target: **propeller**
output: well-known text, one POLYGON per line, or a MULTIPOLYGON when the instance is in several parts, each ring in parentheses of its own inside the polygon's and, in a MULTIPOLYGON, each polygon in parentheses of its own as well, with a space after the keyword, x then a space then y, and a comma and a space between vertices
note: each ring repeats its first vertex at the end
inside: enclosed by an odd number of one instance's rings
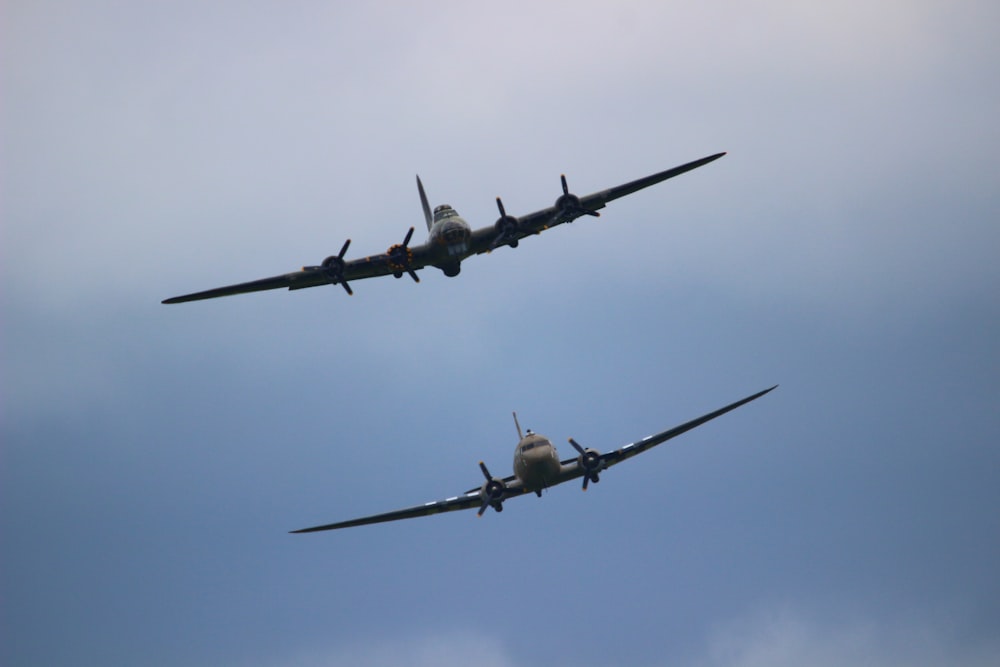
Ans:
POLYGON ((588 483, 592 480, 595 484, 599 482, 598 473, 600 469, 601 457, 598 451, 589 448, 585 449, 578 444, 573 438, 569 438, 569 442, 580 455, 578 458, 578 464, 584 471, 583 478, 582 490, 586 491, 588 487, 588 483))
POLYGON ((558 212, 558 217, 571 216, 576 217, 580 215, 589 215, 595 217, 600 217, 600 213, 586 208, 582 206, 580 198, 576 195, 569 192, 566 176, 563 173, 560 177, 563 194, 557 200, 555 206, 558 212))
POLYGON ((344 277, 345 262, 344 257, 351 242, 348 238, 343 245, 338 255, 327 257, 323 262, 321 267, 329 279, 332 284, 339 284, 343 286, 348 295, 353 295, 353 291, 344 277))
POLYGON ((497 196, 496 201, 500 216, 495 224, 496 236, 490 247, 490 251, 505 244, 513 248, 518 246, 517 234, 521 225, 516 217, 507 214, 503 205, 501 198, 497 196))
POLYGON ((415 230, 411 225, 402 243, 393 245, 387 250, 388 264, 393 273, 396 278, 400 278, 404 271, 410 275, 416 283, 421 281, 410 265, 412 260, 412 250, 407 247, 415 230))
POLYGON ((481 517, 490 505, 498 512, 503 510, 502 503, 506 486, 502 480, 492 477, 483 461, 479 461, 479 466, 486 480, 480 490, 480 494, 482 498, 482 503, 476 515, 481 517))

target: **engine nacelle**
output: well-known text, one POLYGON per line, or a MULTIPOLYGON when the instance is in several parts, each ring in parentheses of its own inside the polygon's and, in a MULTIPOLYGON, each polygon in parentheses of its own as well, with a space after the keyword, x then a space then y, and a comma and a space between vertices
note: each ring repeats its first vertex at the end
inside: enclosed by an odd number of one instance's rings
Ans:
POLYGON ((555 201, 555 208, 557 212, 557 217, 561 218, 566 217, 577 217, 583 215, 587 215, 595 217, 599 217, 600 214, 596 211, 588 209, 582 206, 581 199, 576 195, 569 192, 568 186, 565 175, 561 175, 561 183, 563 194, 555 201))
POLYGON ((582 472, 583 482, 582 489, 586 491, 590 481, 595 483, 599 482, 599 477, 598 473, 602 470, 602 461, 600 453, 596 450, 588 448, 585 449, 580 445, 573 438, 569 438, 569 442, 579 454, 577 460, 577 464, 582 472))
POLYGON ((578 211, 582 209, 580 198, 576 195, 571 193, 565 193, 556 200, 555 205, 556 210, 562 213, 566 213, 578 211))
POLYGON ((321 267, 328 273, 338 275, 342 275, 345 264, 345 262, 342 257, 336 255, 332 255, 323 260, 321 267))
POLYGON ((506 490, 506 486, 502 479, 497 478, 493 478, 483 483, 480 489, 480 497, 485 505, 491 505, 499 511, 506 490))
POLYGON ((506 244, 515 248, 519 245, 516 236, 520 230, 520 224, 518 219, 512 216, 507 215, 500 218, 495 222, 494 227, 496 234, 496 240, 494 245, 497 246, 506 244))

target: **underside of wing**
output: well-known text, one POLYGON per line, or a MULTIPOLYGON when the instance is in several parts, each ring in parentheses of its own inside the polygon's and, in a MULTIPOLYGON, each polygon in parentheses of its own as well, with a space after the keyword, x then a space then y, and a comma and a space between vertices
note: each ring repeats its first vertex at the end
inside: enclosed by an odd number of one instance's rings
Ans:
POLYGON ((691 162, 614 187, 581 198, 581 205, 585 208, 599 208, 614 200, 636 192, 666 180, 703 166, 724 156, 726 152, 721 152, 691 162))
POLYGON ((346 521, 292 531, 292 533, 303 533, 316 532, 413 518, 454 511, 469 509, 481 506, 481 500, 478 490, 462 495, 413 507, 346 521))
POLYGON ((499 495, 484 500, 480 487, 457 496, 412 507, 356 519, 292 531, 292 533, 304 533, 324 531, 420 517, 449 512, 475 508, 479 508, 480 516, 489 504, 496 507, 506 500, 524 494, 524 488, 514 477, 494 481, 500 486, 493 492, 499 495))
POLYGON ((606 468, 632 457, 668 440, 672 439, 765 395, 777 387, 776 385, 709 413, 654 435, 647 437, 601 456, 601 465, 606 468))
POLYGON ((165 299, 162 303, 172 304, 282 288, 293 290, 331 284, 344 286, 350 295, 349 281, 392 274, 401 275, 408 272, 418 282, 415 272, 426 265, 429 252, 426 245, 410 248, 401 244, 391 247, 388 252, 364 257, 349 261, 343 261, 343 253, 346 248, 346 243, 339 256, 328 257, 322 265, 304 267, 299 271, 165 299))
POLYGON ((330 283, 329 279, 318 269, 303 269, 303 271, 276 276, 198 292, 166 299, 161 303, 170 304, 186 302, 281 288, 295 289, 305 287, 310 287, 330 283))
POLYGON ((565 176, 561 178, 563 192, 551 207, 517 217, 508 215, 498 197, 497 201, 501 216, 493 227, 481 228, 473 232, 471 246, 474 253, 488 252, 503 245, 516 246, 519 240, 557 225, 572 221, 583 216, 599 216, 598 212, 609 202, 705 165, 724 156, 722 152, 582 197, 570 193, 565 176))
POLYGON ((584 477, 583 489, 586 490, 589 481, 597 482, 601 472, 612 466, 708 422, 772 391, 778 385, 774 386, 682 424, 632 443, 611 452, 600 454, 595 450, 584 449, 570 437, 570 444, 580 452, 580 456, 560 461, 561 471, 559 483, 584 477))

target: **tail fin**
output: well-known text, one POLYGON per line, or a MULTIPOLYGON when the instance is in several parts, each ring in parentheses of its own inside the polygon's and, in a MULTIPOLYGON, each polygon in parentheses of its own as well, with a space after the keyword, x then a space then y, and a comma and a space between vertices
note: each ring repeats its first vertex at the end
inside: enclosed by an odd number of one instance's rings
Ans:
POLYGON ((431 229, 433 222, 431 211, 420 177, 417 174, 417 184, 423 210, 428 231, 431 229))

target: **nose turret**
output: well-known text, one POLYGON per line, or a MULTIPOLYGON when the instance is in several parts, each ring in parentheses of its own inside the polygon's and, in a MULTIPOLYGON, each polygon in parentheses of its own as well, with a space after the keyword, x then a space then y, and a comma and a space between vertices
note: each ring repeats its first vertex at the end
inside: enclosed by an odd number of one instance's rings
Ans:
POLYGON ((443 204, 435 207, 433 213, 433 222, 436 223, 446 219, 458 216, 457 212, 448 204, 443 204))

